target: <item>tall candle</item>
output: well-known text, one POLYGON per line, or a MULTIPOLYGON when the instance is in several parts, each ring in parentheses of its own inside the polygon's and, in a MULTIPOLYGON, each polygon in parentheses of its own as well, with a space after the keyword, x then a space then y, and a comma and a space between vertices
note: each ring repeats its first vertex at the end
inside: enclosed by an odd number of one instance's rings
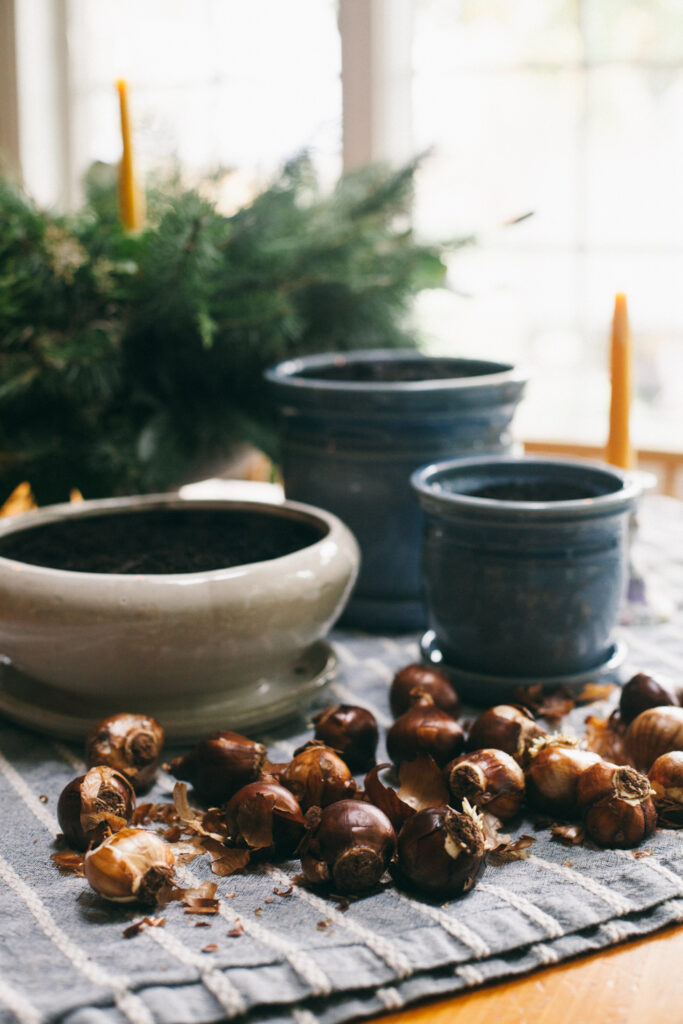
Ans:
POLYGON ((611 390, 609 430, 606 452, 606 461, 613 465, 623 468, 630 468, 634 463, 634 455, 630 440, 629 423, 631 396, 631 363, 632 359, 631 338, 627 308, 626 297, 622 292, 616 295, 611 338, 610 357, 611 390))
POLYGON ((122 156, 119 168, 119 214, 122 223, 127 230, 137 230, 142 226, 143 220, 142 198, 135 184, 132 142, 128 101, 128 93, 127 82, 122 79, 116 82, 119 97, 122 141, 123 145, 122 156))

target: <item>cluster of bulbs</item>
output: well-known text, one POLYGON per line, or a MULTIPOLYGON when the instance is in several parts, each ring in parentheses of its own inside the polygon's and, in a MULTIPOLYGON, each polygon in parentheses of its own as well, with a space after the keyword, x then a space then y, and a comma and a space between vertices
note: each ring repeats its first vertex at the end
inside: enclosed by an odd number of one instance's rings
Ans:
MULTIPOLYGON (((567 737, 548 734, 525 706, 497 705, 480 714, 467 733, 457 719, 461 704, 445 673, 414 663, 397 672, 389 694, 395 721, 386 736, 387 751, 399 774, 409 765, 417 782, 412 794, 384 785, 379 775, 393 766, 374 764, 379 734, 375 717, 365 708, 345 704, 327 708, 314 717, 315 735, 287 764, 270 762, 265 745, 234 732, 222 731, 207 736, 189 753, 165 766, 177 779, 191 783, 198 798, 214 809, 207 812, 226 850, 234 851, 236 868, 252 859, 279 860, 299 855, 305 882, 343 896, 372 892, 388 869, 396 884, 431 898, 446 899, 468 892, 484 870, 488 842, 483 812, 505 822, 515 817, 524 804, 557 818, 582 819, 586 834, 600 846, 625 848, 637 845, 660 825, 683 826, 683 711, 678 697, 646 674, 635 675, 624 688, 611 727, 622 736, 626 764, 611 763, 567 737), (362 790, 352 775, 367 772, 362 790)), ((84 853, 84 874, 94 890, 110 901, 155 904, 174 882, 173 847, 150 828, 131 827, 138 793, 152 785, 161 761, 165 734, 158 722, 147 716, 120 713, 96 725, 86 741, 87 773, 67 784, 58 801, 58 819, 68 846, 84 853)))

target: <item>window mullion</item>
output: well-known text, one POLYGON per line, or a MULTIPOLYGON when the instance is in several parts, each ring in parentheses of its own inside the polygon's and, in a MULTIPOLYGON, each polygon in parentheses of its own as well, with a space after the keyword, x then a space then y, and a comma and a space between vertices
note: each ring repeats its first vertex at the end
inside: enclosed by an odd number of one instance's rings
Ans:
POLYGON ((343 138, 344 170, 352 170, 379 161, 397 164, 413 156, 412 109, 412 36, 415 0, 340 0, 339 23, 342 46, 343 138))
MULTIPOLYGON (((71 137, 69 105, 68 0, 22 0, 13 4, 15 20, 15 74, 17 129, 16 163, 25 187, 40 204, 64 209, 70 207, 73 197, 71 137)), ((3 7, 9 0, 2 0, 3 7)))

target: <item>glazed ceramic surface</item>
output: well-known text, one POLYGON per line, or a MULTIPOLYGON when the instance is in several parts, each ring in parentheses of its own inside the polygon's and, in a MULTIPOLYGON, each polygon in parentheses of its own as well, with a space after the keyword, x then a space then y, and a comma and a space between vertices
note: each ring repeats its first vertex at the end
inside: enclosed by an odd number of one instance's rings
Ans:
POLYGON ((419 560, 421 517, 410 491, 409 474, 425 462, 449 457, 508 451, 511 447, 510 423, 526 382, 526 375, 507 364, 478 360, 428 357, 411 350, 381 350, 311 356, 283 362, 266 373, 281 415, 282 465, 287 497, 328 508, 351 527, 363 552, 360 576, 344 622, 373 630, 403 630, 423 626, 426 618, 420 592, 419 560), (382 379, 381 367, 395 371, 399 379, 382 379), (355 371, 362 379, 351 379, 355 371))
POLYGON ((358 547, 348 528, 329 512, 290 502, 281 505, 241 502, 186 501, 168 496, 148 496, 55 506, 0 522, 0 538, 66 517, 72 519, 147 509, 185 508, 234 509, 268 515, 276 532, 284 517, 312 525, 314 542, 287 555, 225 569, 164 575, 98 573, 52 569, 0 557, 0 650, 5 662, 4 687, 12 686, 16 702, 18 673, 72 700, 82 699, 105 710, 145 710, 164 718, 164 708, 177 717, 197 706, 227 703, 266 724, 276 704, 280 718, 286 704, 291 711, 298 695, 330 673, 330 651, 321 649, 314 659, 306 657, 340 615, 358 571, 358 547))
POLYGON ((423 577, 433 643, 438 649, 440 659, 457 670, 503 679, 514 677, 525 684, 530 679, 565 678, 600 669, 614 657, 613 633, 627 579, 628 516, 641 489, 639 478, 610 467, 571 460, 487 458, 454 460, 421 468, 412 476, 412 484, 425 515, 423 550, 423 577))

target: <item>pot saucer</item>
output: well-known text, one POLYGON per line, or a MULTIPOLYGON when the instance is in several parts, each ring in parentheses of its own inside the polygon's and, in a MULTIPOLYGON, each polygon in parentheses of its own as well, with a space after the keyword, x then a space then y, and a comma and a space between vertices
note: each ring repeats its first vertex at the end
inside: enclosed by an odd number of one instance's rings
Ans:
MULTIPOLYGON (((337 658, 331 645, 320 639, 305 651, 291 670, 280 677, 259 679, 248 689, 199 697, 189 694, 184 702, 145 699, 143 708, 134 700, 123 700, 126 711, 139 712, 154 716, 163 725, 168 741, 194 741, 219 727, 239 731, 262 731, 300 712, 319 690, 333 679, 337 668, 337 658)), ((88 700, 79 695, 58 690, 22 673, 0 657, 0 713, 18 724, 63 740, 82 740, 98 720, 124 709, 119 698, 114 706, 103 701, 88 700)))
POLYGON ((578 673, 564 675, 520 677, 482 674, 458 667, 445 660, 433 630, 427 630, 420 639, 420 649, 424 661, 447 672, 461 696, 473 703, 490 705, 493 701, 505 701, 513 697, 517 689, 540 684, 547 690, 562 686, 569 690, 581 690, 588 682, 619 682, 619 670, 626 657, 627 645, 620 639, 611 644, 607 658, 599 664, 578 673))

